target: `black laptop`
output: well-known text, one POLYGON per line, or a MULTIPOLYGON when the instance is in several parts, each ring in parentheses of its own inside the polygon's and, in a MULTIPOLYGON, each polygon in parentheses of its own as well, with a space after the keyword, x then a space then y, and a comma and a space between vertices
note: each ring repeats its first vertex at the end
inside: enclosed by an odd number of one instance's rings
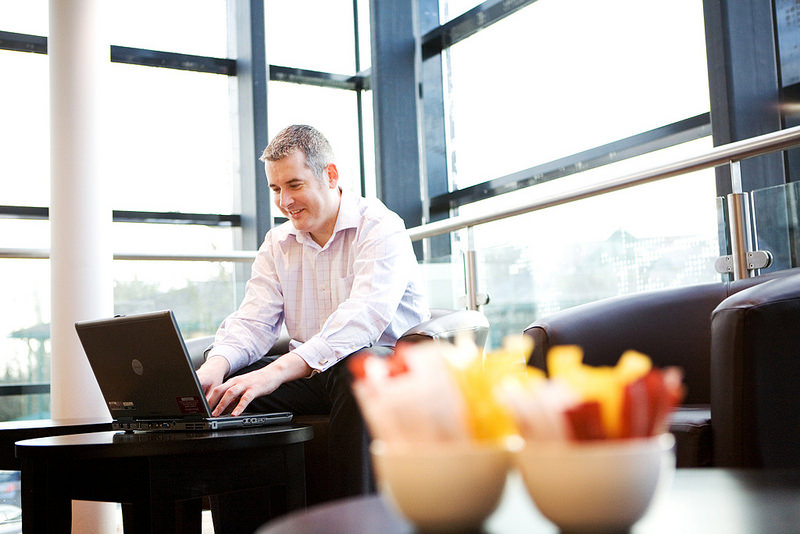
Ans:
POLYGON ((213 417, 196 375, 172 310, 155 312, 79 322, 74 325, 112 416, 114 429, 133 431, 139 430, 180 431, 217 430, 289 423, 293 415, 288 412, 213 417))

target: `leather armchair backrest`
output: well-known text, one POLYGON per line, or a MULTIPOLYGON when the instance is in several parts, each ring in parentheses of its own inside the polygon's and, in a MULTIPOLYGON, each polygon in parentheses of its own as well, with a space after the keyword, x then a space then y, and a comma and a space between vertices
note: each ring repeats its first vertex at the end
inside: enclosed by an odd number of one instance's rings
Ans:
POLYGON ((724 466, 771 467, 800 467, 800 330, 800 269, 791 269, 778 277, 737 293, 723 301, 711 314, 711 404, 713 423, 715 465, 724 466))
POLYGON ((601 300, 561 311, 532 324, 524 332, 533 338, 534 348, 528 364, 546 370, 546 354, 552 346, 568 344, 579 345, 584 349, 584 363, 595 366, 615 364, 623 352, 630 349, 647 354, 657 367, 680 366, 684 372, 687 395, 684 401, 688 404, 706 404, 710 402, 709 379, 709 352, 710 338, 709 319, 711 312, 727 295, 726 285, 720 282, 646 292, 601 300))
POLYGON ((632 349, 647 354, 657 367, 678 366, 684 370, 687 392, 684 404, 709 404, 711 400, 711 314, 722 301, 732 295, 770 280, 781 279, 800 273, 800 269, 791 269, 737 281, 709 283, 637 293, 610 298, 566 309, 535 321, 523 331, 534 340, 534 349, 528 361, 530 365, 546 370, 546 353, 554 345, 575 344, 583 347, 585 363, 592 365, 613 365, 625 350, 632 349))

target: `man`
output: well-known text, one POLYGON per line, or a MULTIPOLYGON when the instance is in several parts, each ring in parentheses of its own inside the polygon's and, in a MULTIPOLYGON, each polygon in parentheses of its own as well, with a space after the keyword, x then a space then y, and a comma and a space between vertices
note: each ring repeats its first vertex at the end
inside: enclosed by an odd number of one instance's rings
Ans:
POLYGON ((392 346, 402 333, 430 316, 418 279, 418 268, 411 244, 401 219, 379 202, 343 193, 338 184, 339 176, 328 141, 313 127, 295 124, 278 133, 261 156, 275 204, 290 221, 268 232, 256 258, 241 306, 221 324, 206 361, 197 372, 214 414, 239 414, 249 407, 253 411, 291 411, 297 414, 330 412, 331 485, 336 496, 362 494, 372 490, 365 426, 350 388, 350 377, 343 359, 360 349, 373 346, 392 346), (261 359, 278 338, 284 321, 292 341, 288 353, 272 359, 261 359))

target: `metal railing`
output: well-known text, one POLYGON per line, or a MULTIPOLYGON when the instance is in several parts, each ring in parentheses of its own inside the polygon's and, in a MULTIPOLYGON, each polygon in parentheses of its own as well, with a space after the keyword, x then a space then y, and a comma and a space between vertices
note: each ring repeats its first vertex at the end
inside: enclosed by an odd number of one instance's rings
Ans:
MULTIPOLYGON (((767 267, 772 257, 768 252, 752 251, 752 233, 746 194, 742 190, 739 164, 741 160, 795 146, 800 144, 800 126, 794 127, 715 147, 692 157, 562 192, 538 195, 533 192, 531 200, 510 207, 494 210, 490 213, 455 216, 409 229, 409 235, 414 241, 437 236, 507 218, 532 212, 692 172, 727 164, 731 166, 732 193, 727 196, 730 220, 729 232, 732 251, 731 256, 720 258, 717 263, 717 269, 721 272, 732 272, 735 279, 745 278, 756 269, 767 267)), ((481 301, 476 285, 477 275, 475 271, 475 250, 470 246, 465 253, 466 279, 466 300, 470 309, 478 309, 481 301)))
MULTIPOLYGON (((689 158, 666 164, 563 192, 535 196, 526 202, 511 207, 495 210, 491 213, 457 216, 411 228, 409 232, 412 240, 419 240, 547 208, 679 175, 735 162, 800 144, 800 126, 787 129, 716 147, 689 158)), ((737 189, 734 183, 734 193, 741 192, 741 181, 737 189)))
MULTIPOLYGON (((194 253, 155 253, 121 252, 113 253, 113 260, 173 261, 231 262, 251 262, 255 259, 257 251, 231 251, 229 252, 194 253)), ((0 259, 49 259, 50 255, 49 249, 2 248, 0 252, 0 259)))

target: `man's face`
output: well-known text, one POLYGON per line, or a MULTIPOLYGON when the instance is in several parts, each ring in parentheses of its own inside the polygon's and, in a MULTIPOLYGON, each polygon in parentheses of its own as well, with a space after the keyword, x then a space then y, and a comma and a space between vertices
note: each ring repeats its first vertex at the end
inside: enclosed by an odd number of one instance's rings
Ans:
POLYGON ((298 230, 309 232, 314 240, 322 247, 333 233, 339 206, 338 175, 335 165, 330 164, 323 174, 324 181, 317 178, 306 164, 305 154, 298 150, 281 160, 265 162, 266 173, 270 189, 273 191, 275 204, 298 230))

